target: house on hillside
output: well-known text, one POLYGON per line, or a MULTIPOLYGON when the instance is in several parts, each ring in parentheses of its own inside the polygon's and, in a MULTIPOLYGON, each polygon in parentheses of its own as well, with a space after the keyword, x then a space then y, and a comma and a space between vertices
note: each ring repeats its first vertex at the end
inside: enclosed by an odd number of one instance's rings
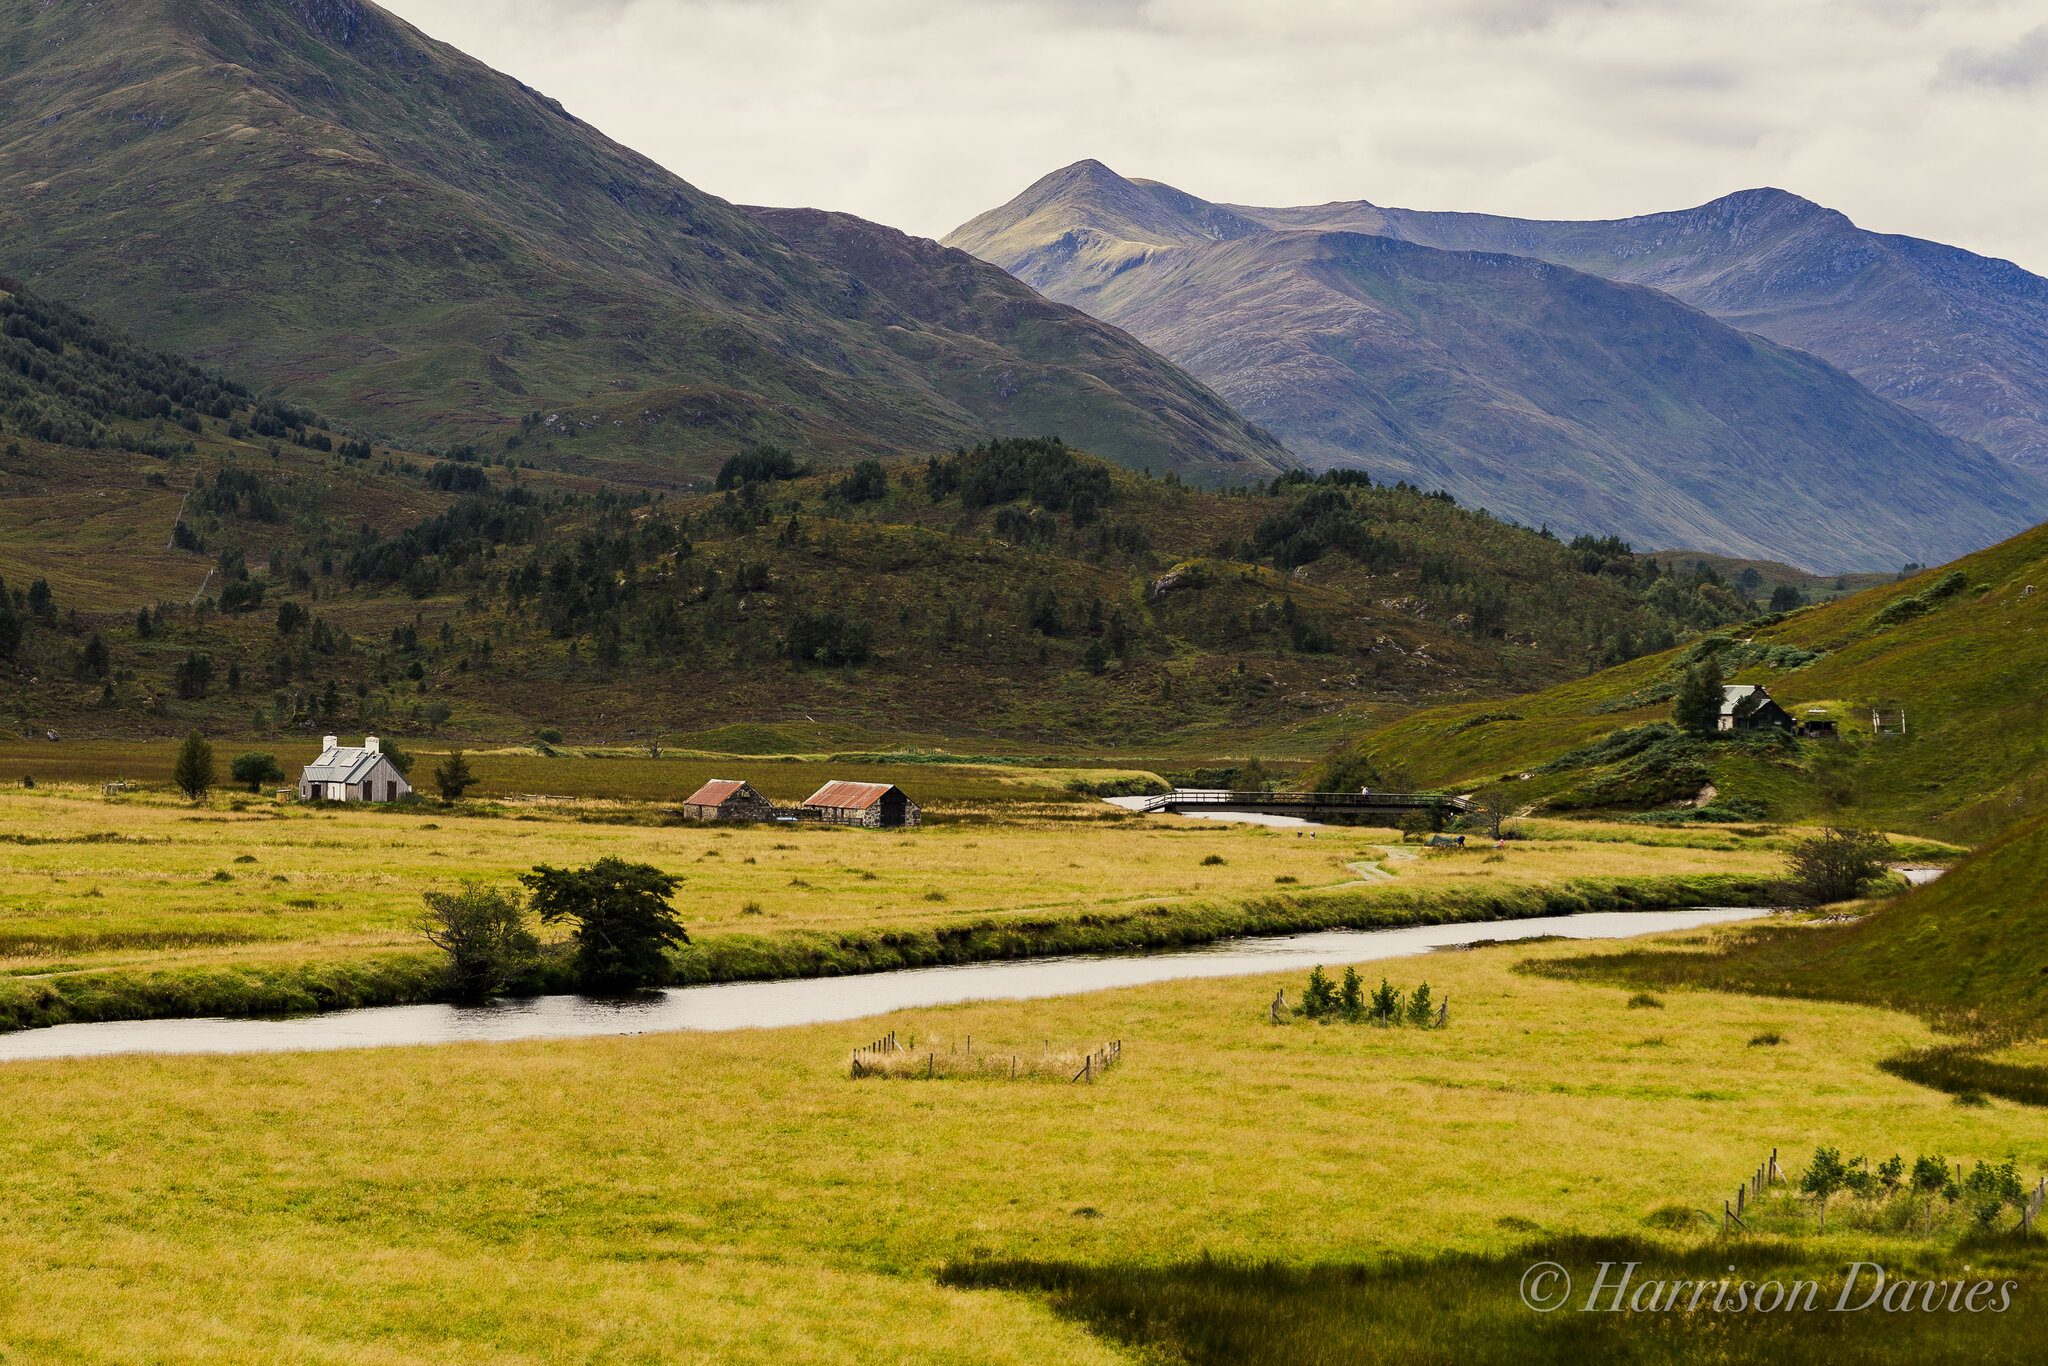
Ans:
POLYGON ((340 747, 337 735, 324 736, 322 754, 303 770, 299 785, 300 800, 328 800, 346 802, 391 802, 410 794, 413 789, 381 749, 379 738, 369 735, 361 747, 340 747))
POLYGON ((777 814, 775 806, 747 782, 740 780, 709 780, 683 802, 683 811, 686 818, 701 820, 773 821, 777 814))
POLYGON ((1718 723, 1719 731, 1778 729, 1789 732, 1795 729, 1795 719, 1772 698, 1766 689, 1759 685, 1725 685, 1718 723))
POLYGON ((831 824, 855 825, 876 828, 916 827, 920 824, 921 810, 901 790, 892 784, 830 781, 803 802, 801 813, 804 818, 831 824))

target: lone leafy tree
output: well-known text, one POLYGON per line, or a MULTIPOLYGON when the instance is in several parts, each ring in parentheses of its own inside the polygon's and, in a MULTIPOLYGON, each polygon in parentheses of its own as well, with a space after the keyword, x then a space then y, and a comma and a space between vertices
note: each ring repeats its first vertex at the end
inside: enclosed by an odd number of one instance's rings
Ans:
POLYGON ((230 764, 230 775, 234 783, 256 793, 267 783, 283 782, 285 775, 274 755, 267 752, 249 752, 238 756, 230 764))
POLYGON ((215 785, 216 779, 213 751, 209 743, 196 730, 188 734, 181 748, 174 767, 173 778, 177 786, 189 800, 199 800, 215 785))
POLYGON ((435 784, 443 801, 452 803, 461 799, 469 788, 475 785, 476 779, 468 765, 463 751, 457 750, 449 754, 434 770, 435 784))
POLYGON ((578 978, 585 990, 624 991, 665 984, 671 972, 666 950, 673 944, 690 942, 669 901, 682 880, 651 866, 608 857, 583 869, 557 869, 542 864, 520 879, 530 891, 532 907, 547 924, 573 920, 578 978))

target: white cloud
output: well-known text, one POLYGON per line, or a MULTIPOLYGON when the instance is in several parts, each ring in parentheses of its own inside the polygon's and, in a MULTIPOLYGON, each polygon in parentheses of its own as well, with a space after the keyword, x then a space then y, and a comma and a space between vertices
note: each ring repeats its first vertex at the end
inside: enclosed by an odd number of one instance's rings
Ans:
POLYGON ((1363 197, 1384 204, 1554 217, 1605 217, 1687 206, 1748 185, 1775 184, 1843 210, 1868 227, 1932 237, 2048 271, 2048 179, 2017 170, 2048 163, 2048 31, 2037 0, 1238 0, 384 0, 411 22, 559 99, 575 113, 708 190, 736 201, 840 208, 933 237, 1010 197, 1044 172, 1085 156, 1216 199, 1268 205, 1363 197))

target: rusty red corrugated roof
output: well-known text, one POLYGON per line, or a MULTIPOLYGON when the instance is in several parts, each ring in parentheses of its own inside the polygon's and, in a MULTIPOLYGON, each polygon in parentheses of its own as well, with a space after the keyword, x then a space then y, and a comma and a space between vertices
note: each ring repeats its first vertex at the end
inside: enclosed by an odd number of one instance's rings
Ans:
POLYGON ((827 783, 805 801, 804 806, 838 809, 865 810, 876 803, 893 788, 893 784, 844 781, 833 781, 827 783))
POLYGON ((718 806, 741 790, 746 784, 739 780, 709 780, 687 799, 685 805, 701 805, 718 806))

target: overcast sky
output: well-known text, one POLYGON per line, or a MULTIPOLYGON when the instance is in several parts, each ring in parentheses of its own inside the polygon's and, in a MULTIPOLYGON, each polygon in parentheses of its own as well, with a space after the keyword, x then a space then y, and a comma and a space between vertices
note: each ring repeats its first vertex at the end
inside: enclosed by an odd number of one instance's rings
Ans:
POLYGON ((841 209, 932 237, 1009 198, 1043 173, 1085 157, 1213 199, 1274 206, 1362 198, 1386 205, 1548 217, 1608 217, 1693 205, 1735 189, 1772 184, 1841 209, 1866 227, 1938 239, 2048 270, 2048 0, 382 0, 415 24, 560 100, 573 112, 702 188, 734 201, 841 209))

